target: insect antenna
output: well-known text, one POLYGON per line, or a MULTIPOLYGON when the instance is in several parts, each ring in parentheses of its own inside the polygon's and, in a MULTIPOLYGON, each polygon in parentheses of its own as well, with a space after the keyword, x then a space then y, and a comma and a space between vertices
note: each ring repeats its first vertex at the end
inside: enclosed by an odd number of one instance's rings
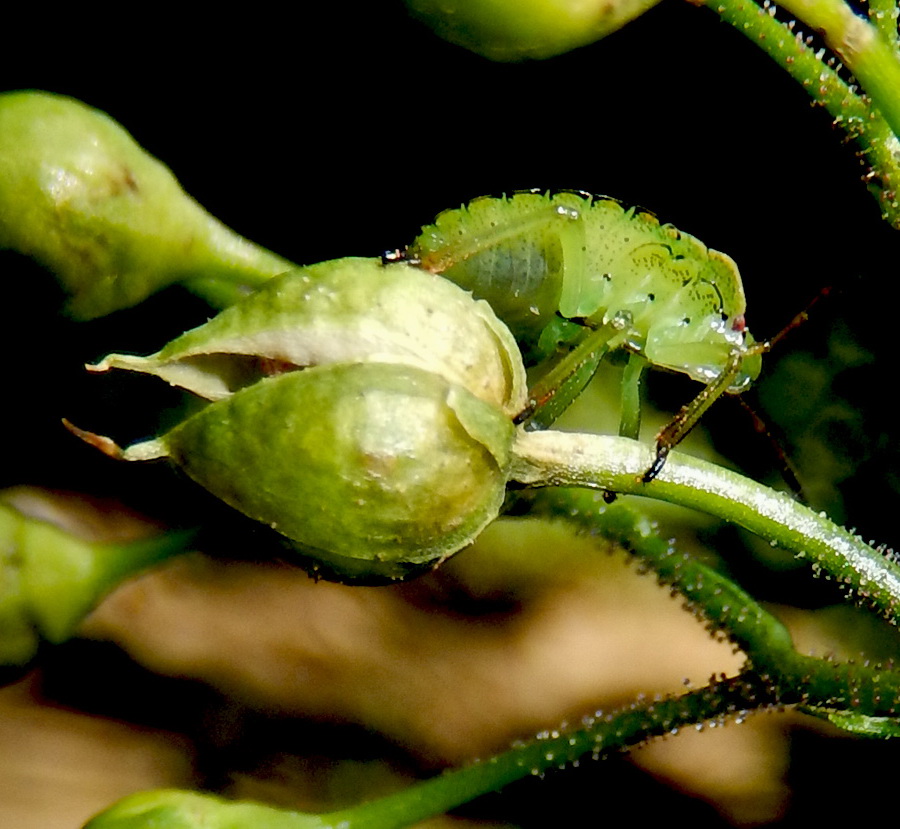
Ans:
POLYGON ((789 334, 807 321, 813 309, 818 303, 832 295, 835 291, 834 286, 826 286, 821 289, 800 312, 793 317, 783 328, 772 337, 765 341, 758 343, 755 347, 760 354, 768 353, 789 334))

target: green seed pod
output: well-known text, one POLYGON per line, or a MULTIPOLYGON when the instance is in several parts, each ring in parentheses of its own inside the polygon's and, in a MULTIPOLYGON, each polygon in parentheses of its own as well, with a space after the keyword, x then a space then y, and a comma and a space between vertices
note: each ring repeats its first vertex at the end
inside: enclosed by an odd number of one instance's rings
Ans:
POLYGON ((122 455, 127 461, 169 457, 206 489, 250 517, 268 525, 294 542, 305 562, 322 575, 343 580, 374 582, 403 578, 436 564, 470 543, 498 515, 504 496, 514 428, 505 412, 436 373, 408 365, 367 362, 321 366, 268 378, 204 408, 161 438, 129 447, 122 455))
POLYGON ((495 61, 514 61, 548 58, 591 43, 612 33, 656 4, 660 0, 405 0, 410 12, 433 28, 437 34, 449 41, 495 61))
POLYGON ((250 296, 178 338, 150 357, 111 354, 90 370, 98 371, 119 368, 151 373, 210 400, 221 399, 259 379, 262 373, 340 362, 402 363, 433 371, 513 416, 524 408, 527 382, 514 338, 489 307, 449 281, 403 262, 383 266, 380 259, 349 258, 320 263, 271 280, 250 296))
POLYGON ((142 150, 126 131, 104 114, 70 98, 39 92, 0 93, 0 248, 11 248, 31 257, 54 272, 71 296, 69 312, 77 318, 93 318, 136 304, 163 287, 195 277, 256 286, 269 277, 289 269, 293 265, 243 239, 221 224, 185 193, 168 168, 142 150))

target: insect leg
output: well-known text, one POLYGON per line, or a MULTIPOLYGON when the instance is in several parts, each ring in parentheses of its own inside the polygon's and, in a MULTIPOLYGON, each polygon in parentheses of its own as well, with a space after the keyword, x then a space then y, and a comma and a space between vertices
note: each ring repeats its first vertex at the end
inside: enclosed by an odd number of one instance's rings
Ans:
POLYGON ((622 378, 621 409, 619 435, 635 439, 639 437, 641 421, 641 410, 640 391, 644 373, 648 365, 647 359, 636 353, 630 353, 628 361, 622 378))
POLYGON ((586 328, 586 334, 574 349, 561 358, 531 389, 527 406, 515 419, 516 424, 525 423, 528 430, 539 430, 549 427, 585 388, 596 372, 600 362, 610 349, 610 342, 614 336, 620 333, 621 327, 611 322, 594 330, 586 328))
MULTIPOLYGON (((693 428, 711 405, 728 390, 740 370, 742 362, 749 351, 734 350, 720 375, 703 388, 695 398, 681 409, 669 423, 658 433, 656 441, 656 457, 650 467, 641 478, 644 483, 650 482, 661 472, 670 451, 682 441, 693 428)), ((761 343, 754 351, 764 351, 767 344, 761 343)))
MULTIPOLYGON (((720 375, 709 384, 662 429, 657 436, 657 454, 652 464, 642 477, 644 483, 650 482, 660 473, 670 450, 683 440, 710 406, 726 391, 740 372, 742 362, 749 357, 762 355, 769 352, 787 335, 808 320, 811 311, 816 304, 829 296, 832 290, 830 286, 822 289, 801 312, 794 316, 792 320, 773 337, 766 341, 755 343, 751 347, 733 352, 720 375)), ((795 486, 796 477, 790 469, 787 475, 788 482, 795 491, 799 491, 799 483, 795 486)))

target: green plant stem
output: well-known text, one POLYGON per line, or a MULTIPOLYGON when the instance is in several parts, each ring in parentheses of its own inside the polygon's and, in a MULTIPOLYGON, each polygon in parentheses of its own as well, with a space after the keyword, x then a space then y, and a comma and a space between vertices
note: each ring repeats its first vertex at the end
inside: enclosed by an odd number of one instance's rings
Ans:
POLYGON ((856 13, 841 0, 779 0, 779 4, 822 35, 826 44, 845 64, 859 80, 876 107, 890 124, 895 135, 900 135, 900 58, 892 44, 882 37, 878 29, 856 13))
POLYGON ((488 760, 432 778, 405 791, 358 807, 322 816, 328 827, 384 829, 409 825, 426 817, 442 813, 529 775, 535 775, 576 762, 585 757, 598 758, 613 751, 626 749, 655 736, 677 733, 681 728, 710 720, 717 721, 724 717, 745 715, 749 709, 766 707, 777 702, 770 690, 754 675, 748 674, 721 681, 677 697, 642 701, 622 710, 606 714, 599 712, 584 718, 582 730, 551 730, 488 760))
POLYGON ((113 544, 93 545, 95 560, 95 576, 93 584, 98 599, 122 582, 169 559, 191 551, 198 533, 197 529, 163 532, 151 537, 122 544, 113 544))
POLYGON ((126 799, 92 820, 85 829, 137 829, 143 827, 230 829, 245 825, 275 829, 397 829, 440 814, 522 778, 574 763, 586 756, 594 758, 641 743, 652 736, 677 733, 680 728, 711 720, 717 724, 727 716, 744 716, 749 709, 767 707, 777 701, 759 677, 749 674, 727 679, 677 697, 640 702, 628 708, 607 714, 597 712, 582 721, 583 728, 576 731, 548 731, 493 758, 434 777, 393 795, 347 809, 316 816, 249 804, 229 803, 216 798, 177 792, 148 793, 126 799), (242 824, 238 819, 247 808, 255 810, 253 823, 242 824))
POLYGON ((706 619, 713 633, 722 632, 752 659, 757 655, 793 652, 792 638, 784 625, 731 580, 707 565, 677 550, 671 541, 661 538, 651 520, 620 500, 612 504, 606 504, 598 494, 585 489, 547 488, 532 494, 530 514, 562 520, 580 532, 613 542, 628 551, 656 573, 661 583, 672 586, 685 598, 691 610, 706 619))
POLYGON ((183 287, 206 301, 214 308, 222 309, 234 304, 259 288, 273 277, 298 268, 295 264, 240 236, 210 216, 205 225, 207 239, 202 249, 206 259, 180 282, 183 287))
POLYGON ((574 486, 643 495, 701 510, 743 527, 784 548, 810 560, 814 570, 838 581, 896 623, 900 591, 900 566, 825 517, 790 499, 739 474, 673 451, 659 477, 645 485, 640 479, 655 457, 651 448, 630 439, 588 434, 519 431, 511 479, 530 486, 574 486))
MULTIPOLYGON (((702 688, 679 696, 640 701, 626 708, 605 714, 601 710, 583 718, 579 730, 549 730, 499 755, 418 783, 403 791, 358 806, 319 815, 284 811, 262 805, 228 802, 215 797, 182 792, 147 793, 128 798, 92 820, 85 829, 147 829, 157 826, 173 829, 233 829, 251 825, 260 829, 397 829, 443 813, 522 778, 580 762, 585 757, 597 759, 612 752, 631 748, 657 736, 676 734, 685 727, 722 726, 728 718, 741 722, 749 713, 796 701, 813 708, 831 706, 842 708, 873 697, 856 683, 837 690, 834 680, 828 683, 823 697, 812 687, 783 695, 772 681, 751 670, 731 678, 721 678, 702 688)), ((821 675, 832 673, 835 667, 816 659, 822 666, 821 675)), ((790 677, 798 686, 803 677, 790 677)), ((896 690, 898 676, 892 675, 896 690)))
POLYGON ((563 520, 582 532, 616 542, 656 572, 663 583, 670 585, 686 598, 691 609, 706 619, 714 631, 722 632, 746 654, 753 667, 777 688, 779 701, 805 703, 812 699, 821 707, 853 708, 870 716, 895 716, 900 698, 900 673, 882 668, 840 664, 799 654, 794 647, 789 632, 779 620, 729 579, 704 564, 676 551, 670 543, 661 538, 647 518, 623 503, 607 505, 597 495, 586 490, 553 488, 540 491, 533 496, 531 514, 549 516, 563 520))
POLYGON ((755 43, 786 70, 819 103, 836 119, 861 122, 867 121, 871 114, 870 108, 831 67, 827 66, 802 40, 802 35, 793 31, 793 27, 779 22, 764 9, 749 0, 706 0, 706 5, 714 11, 723 19, 755 43))

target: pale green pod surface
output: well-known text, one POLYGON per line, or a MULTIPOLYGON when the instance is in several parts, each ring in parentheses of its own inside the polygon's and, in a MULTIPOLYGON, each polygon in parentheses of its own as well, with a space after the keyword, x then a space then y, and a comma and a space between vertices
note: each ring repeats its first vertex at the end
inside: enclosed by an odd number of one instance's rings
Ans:
POLYGON ((273 279, 249 297, 222 312, 207 323, 184 334, 150 357, 111 354, 91 370, 118 368, 151 373, 210 400, 221 399, 271 373, 338 362, 392 362, 414 365, 437 373, 511 415, 523 409, 526 393, 525 373, 515 340, 485 302, 473 300, 471 295, 449 281, 402 262, 385 265, 378 259, 350 258, 319 263, 273 279))
POLYGON ((254 285, 293 266, 242 238, 217 221, 184 192, 170 170, 143 150, 124 129, 106 115, 75 100, 42 92, 0 93, 0 248, 9 248, 30 256, 55 273, 71 297, 69 312, 78 318, 92 318, 134 305, 161 288, 196 276, 254 285))
POLYGON ((615 31, 656 4, 660 0, 405 0, 411 13, 428 24, 444 39, 496 61, 513 61, 547 58, 596 41, 615 31))
POLYGON ((294 542, 306 564, 326 577, 373 582, 402 578, 437 563, 470 543, 497 515, 503 501, 514 427, 506 414, 435 373, 401 364, 361 363, 322 366, 269 378, 205 408, 159 439, 130 447, 123 456, 132 461, 168 456, 206 489, 248 516, 266 524, 294 542))

